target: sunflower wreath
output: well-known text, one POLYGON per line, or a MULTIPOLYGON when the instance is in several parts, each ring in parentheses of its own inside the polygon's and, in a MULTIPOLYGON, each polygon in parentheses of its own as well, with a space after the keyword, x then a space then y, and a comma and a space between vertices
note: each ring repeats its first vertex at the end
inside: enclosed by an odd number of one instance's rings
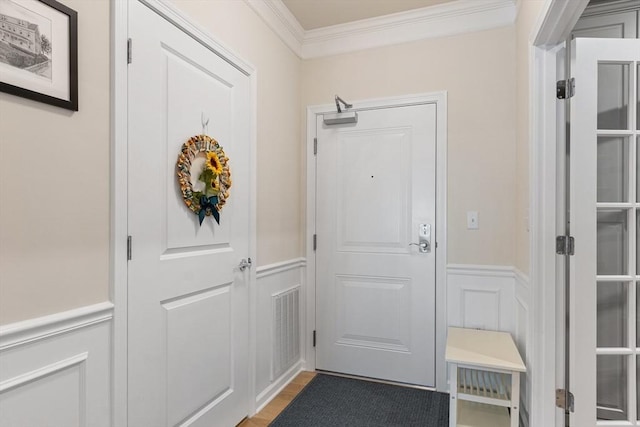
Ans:
POLYGON ((206 216, 213 216, 217 223, 220 223, 220 212, 229 197, 229 190, 232 184, 228 158, 222 148, 216 140, 206 135, 198 135, 192 137, 182 145, 181 152, 178 157, 177 165, 177 175, 184 202, 189 209, 198 215, 200 226, 206 216))

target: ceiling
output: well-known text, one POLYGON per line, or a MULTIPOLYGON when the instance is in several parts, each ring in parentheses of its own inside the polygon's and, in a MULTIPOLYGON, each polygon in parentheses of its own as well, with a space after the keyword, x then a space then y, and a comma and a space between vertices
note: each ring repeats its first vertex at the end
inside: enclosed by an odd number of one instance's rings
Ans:
POLYGON ((305 30, 309 30, 370 18, 421 8, 432 6, 453 1, 454 0, 283 0, 284 3, 305 30))

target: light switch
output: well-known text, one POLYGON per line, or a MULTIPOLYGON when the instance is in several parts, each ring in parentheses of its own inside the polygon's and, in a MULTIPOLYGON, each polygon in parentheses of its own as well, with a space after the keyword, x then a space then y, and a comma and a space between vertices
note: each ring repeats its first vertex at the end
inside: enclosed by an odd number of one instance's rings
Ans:
POLYGON ((467 214, 467 228, 470 229, 477 229, 479 228, 478 217, 478 212, 476 211, 468 211, 467 214))

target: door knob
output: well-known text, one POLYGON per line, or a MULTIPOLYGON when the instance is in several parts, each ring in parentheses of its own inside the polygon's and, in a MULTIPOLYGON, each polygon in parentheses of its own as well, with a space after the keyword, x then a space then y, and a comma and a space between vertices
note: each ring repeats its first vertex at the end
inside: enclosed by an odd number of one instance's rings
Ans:
POLYGON ((248 268, 251 268, 252 264, 252 262, 251 258, 247 258, 249 259, 242 259, 239 264, 238 267, 240 271, 243 271, 248 268))
POLYGON ((410 243, 409 246, 414 245, 419 246, 419 253, 427 253, 431 252, 431 224, 419 224, 419 243, 410 243))
POLYGON ((429 252, 429 244, 426 242, 422 242, 418 243, 410 243, 409 246, 414 245, 418 246, 421 253, 425 253, 429 252))

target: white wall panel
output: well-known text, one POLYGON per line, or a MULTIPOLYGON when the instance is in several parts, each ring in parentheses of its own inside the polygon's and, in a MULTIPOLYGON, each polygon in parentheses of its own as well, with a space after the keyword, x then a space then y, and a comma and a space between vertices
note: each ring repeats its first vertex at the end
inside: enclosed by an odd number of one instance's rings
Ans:
POLYGON ((5 381, 0 386, 0 425, 7 426, 86 426, 86 367, 87 353, 83 353, 74 357, 59 361, 53 364, 5 381), (34 410, 34 405, 37 401, 38 410, 34 410))
POLYGON ((448 290, 447 295, 448 325, 463 327, 505 331, 511 334, 527 368, 527 372, 521 379, 521 409, 520 414, 523 425, 528 427, 528 415, 530 406, 531 386, 531 367, 533 363, 530 350, 531 330, 530 290, 528 277, 514 267, 506 266, 449 265, 447 269, 448 290))
MULTIPOLYGON (((306 298, 306 289, 303 283, 304 279, 305 261, 302 257, 279 263, 258 267, 257 272, 257 287, 256 338, 256 407, 257 411, 269 402, 301 369, 303 360, 297 361, 283 374, 276 378, 272 378, 272 366, 274 355, 273 307, 272 300, 273 295, 301 285, 300 302, 300 326, 297 333, 302 333, 305 329, 302 323, 306 317, 304 310, 306 298)), ((302 346, 304 335, 299 340, 302 346)), ((302 347, 299 353, 302 354, 302 347)))
POLYGON ((449 326, 454 326, 504 331, 515 333, 514 304, 514 272, 513 267, 461 265, 449 265, 447 269, 447 296, 448 322, 449 326))
POLYGON ((52 426, 85 426, 98 427, 111 425, 111 343, 112 303, 103 303, 23 322, 6 325, 0 329, 0 425, 13 427, 52 426))
POLYGON ((532 363, 531 362, 531 348, 530 344, 531 336, 531 319, 529 278, 516 269, 515 274, 515 334, 514 339, 527 368, 527 372, 524 378, 521 379, 521 391, 520 396, 521 400, 520 409, 520 416, 524 426, 528 426, 528 416, 530 407, 532 363))

